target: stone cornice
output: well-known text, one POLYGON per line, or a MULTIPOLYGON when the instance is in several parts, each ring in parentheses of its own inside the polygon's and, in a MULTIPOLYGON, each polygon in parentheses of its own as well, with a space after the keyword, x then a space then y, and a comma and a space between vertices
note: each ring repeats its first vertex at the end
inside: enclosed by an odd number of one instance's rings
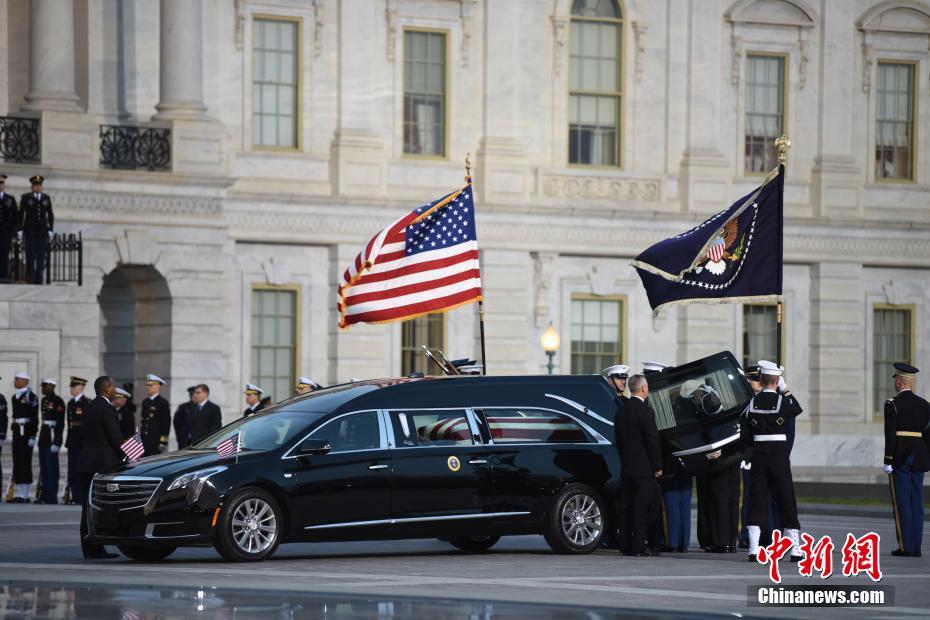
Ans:
POLYGON ((51 194, 55 209, 69 221, 91 220, 96 221, 105 220, 114 215, 163 216, 188 216, 214 218, 221 217, 223 213, 223 199, 212 197, 180 196, 71 190, 51 194))

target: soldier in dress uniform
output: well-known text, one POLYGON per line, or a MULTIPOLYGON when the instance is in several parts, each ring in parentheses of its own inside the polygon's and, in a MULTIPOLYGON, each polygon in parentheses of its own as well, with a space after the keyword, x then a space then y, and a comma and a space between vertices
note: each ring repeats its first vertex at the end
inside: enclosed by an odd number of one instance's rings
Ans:
POLYGON ((125 440, 135 434, 136 429, 135 418, 132 411, 129 410, 128 405, 131 394, 126 390, 120 387, 116 387, 112 403, 118 414, 120 430, 122 436, 125 440))
POLYGON ((20 219, 16 201, 13 195, 5 191, 6 174, 0 174, 0 282, 11 277, 9 261, 13 238, 19 226, 20 219))
POLYGON ((29 488, 33 481, 32 460, 32 452, 36 442, 39 418, 38 414, 39 406, 39 400, 35 394, 28 386, 30 378, 26 372, 17 372, 14 376, 14 383, 15 391, 12 406, 12 418, 11 429, 13 436, 12 444, 14 496, 14 503, 29 503, 29 488))
MULTIPOLYGON (((750 473, 751 468, 750 466, 751 458, 748 457, 740 463, 740 473, 741 477, 740 484, 741 489, 740 494, 740 524, 739 548, 744 549, 749 548, 747 521, 750 473)), ((749 383, 754 395, 758 394, 762 391, 760 370, 757 364, 746 367, 744 373, 746 378, 749 383)), ((763 546, 767 546, 769 542, 764 542, 768 527, 762 527, 762 532, 760 542, 763 546)))
POLYGON ((243 417, 248 417, 257 413, 266 407, 261 399, 261 397, 264 392, 261 388, 252 384, 247 384, 244 393, 247 406, 243 413, 243 417))
POLYGON ((771 362, 760 359, 758 364, 760 368, 762 391, 751 399, 741 416, 740 426, 744 441, 753 443, 753 453, 751 464, 749 505, 747 518, 749 541, 749 561, 755 561, 758 555, 761 526, 767 522, 770 499, 773 495, 778 505, 785 536, 792 542, 790 560, 797 563, 802 557, 800 547, 798 511, 790 466, 790 448, 786 431, 788 418, 802 414, 802 409, 781 378, 784 369, 771 362))
MULTIPOLYGON (((3 394, 0 394, 0 456, 2 456, 2 447, 7 435, 7 431, 9 427, 8 410, 7 402, 3 394)), ((0 481, 3 480, 2 464, 0 464, 0 481)), ((0 463, 2 463, 2 459, 0 459, 0 463)))
POLYGON ((173 424, 179 449, 183 449, 191 445, 190 421, 191 415, 190 409, 195 406, 194 401, 194 392, 197 386, 191 386, 187 388, 189 396, 189 400, 180 404, 174 413, 173 424))
POLYGON ((20 228, 24 236, 27 270, 31 283, 41 284, 44 276, 46 259, 48 252, 49 242, 53 235, 54 225, 54 216, 50 197, 41 190, 45 179, 40 175, 36 175, 30 178, 32 191, 22 195, 20 202, 20 228))
POLYGON ((84 445, 82 423, 83 410, 87 402, 84 396, 84 390, 88 380, 75 376, 70 377, 70 393, 72 397, 67 406, 67 424, 68 432, 65 445, 68 452, 67 467, 67 486, 64 503, 77 504, 81 502, 81 497, 75 497, 75 493, 79 489, 78 474, 78 465, 84 445))
POLYGON ((899 548, 891 552, 893 556, 908 557, 921 557, 921 549, 924 519, 923 490, 924 473, 930 469, 930 454, 928 448, 930 417, 930 403, 913 392, 919 370, 915 367, 904 363, 895 363, 893 377, 897 395, 886 401, 884 406, 885 436, 884 471, 889 475, 899 548))
POLYGON ((42 418, 38 441, 40 468, 40 493, 35 502, 53 505, 58 503, 57 495, 60 475, 59 454, 63 441, 66 406, 62 398, 54 392, 58 382, 54 379, 47 378, 42 381, 41 388, 43 395, 41 403, 42 418))
POLYGON ((168 401, 160 395, 160 390, 165 381, 156 375, 150 373, 146 378, 146 385, 148 396, 141 404, 139 425, 143 444, 145 451, 145 456, 149 456, 167 451, 171 422, 171 413, 168 401))
POLYGON ((300 395, 312 392, 322 387, 312 379, 306 376, 299 376, 296 387, 296 395, 300 395))
POLYGON ((623 403, 627 402, 630 398, 626 395, 627 383, 629 377, 630 367, 625 365, 619 364, 607 368, 602 371, 603 376, 606 378, 617 394, 619 400, 623 403))

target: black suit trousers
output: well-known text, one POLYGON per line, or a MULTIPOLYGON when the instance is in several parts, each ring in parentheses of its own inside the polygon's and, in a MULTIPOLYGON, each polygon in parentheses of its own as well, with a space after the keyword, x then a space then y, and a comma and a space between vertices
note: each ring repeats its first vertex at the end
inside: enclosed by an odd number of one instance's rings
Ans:
POLYGON ((650 477, 622 477, 620 489, 620 548, 622 552, 636 554, 644 551, 646 547, 647 529, 654 520, 658 504, 658 485, 655 479, 650 477))
POLYGON ((83 554, 85 558, 103 553, 106 551, 103 545, 89 543, 84 540, 88 534, 87 522, 88 504, 88 493, 94 474, 90 473, 79 473, 77 477, 79 489, 72 489, 72 493, 79 493, 71 496, 75 498, 79 497, 81 502, 82 507, 80 529, 81 546, 83 554))

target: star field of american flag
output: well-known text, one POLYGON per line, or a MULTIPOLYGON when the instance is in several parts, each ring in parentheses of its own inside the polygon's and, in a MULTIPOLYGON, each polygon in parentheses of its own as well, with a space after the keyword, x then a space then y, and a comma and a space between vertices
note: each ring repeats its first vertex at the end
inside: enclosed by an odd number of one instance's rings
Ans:
MULTIPOLYGON (((421 222, 406 227, 405 239, 407 256, 436 249, 452 246, 476 239, 474 207, 470 189, 466 189, 455 199, 426 216, 421 222)), ((418 208, 416 212, 421 213, 441 201, 440 200, 418 208)))

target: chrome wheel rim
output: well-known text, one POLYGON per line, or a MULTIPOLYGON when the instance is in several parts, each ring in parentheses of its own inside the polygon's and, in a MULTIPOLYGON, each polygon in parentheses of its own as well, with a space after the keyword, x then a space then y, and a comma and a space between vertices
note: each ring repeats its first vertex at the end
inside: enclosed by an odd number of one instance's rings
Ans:
POLYGON ((277 521, 273 510, 269 504, 260 498, 250 498, 239 504, 234 512, 231 525, 233 538, 239 549, 248 554, 260 553, 268 549, 274 543, 277 532, 277 521))
POLYGON ((603 523, 602 515, 596 501, 590 496, 582 492, 571 497, 564 503, 561 513, 561 521, 563 533, 568 542, 577 547, 585 547, 595 542, 601 534, 603 523))

